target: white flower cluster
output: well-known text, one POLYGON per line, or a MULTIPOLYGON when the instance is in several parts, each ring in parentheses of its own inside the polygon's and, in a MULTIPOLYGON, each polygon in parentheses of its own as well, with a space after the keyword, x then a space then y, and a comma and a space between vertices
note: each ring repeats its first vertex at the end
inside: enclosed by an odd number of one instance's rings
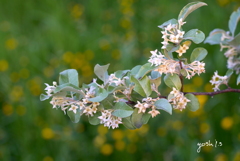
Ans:
POLYGON ((181 42, 184 34, 185 32, 180 30, 182 25, 186 23, 182 21, 182 19, 180 19, 179 21, 178 19, 178 24, 170 24, 166 27, 164 31, 160 32, 164 35, 161 37, 165 40, 161 43, 163 44, 162 49, 165 49, 169 43, 170 42, 175 43, 177 44, 181 42))
POLYGON ((154 106, 154 103, 158 100, 160 99, 158 98, 154 99, 150 97, 148 97, 143 99, 142 100, 143 103, 142 103, 138 101, 137 102, 137 103, 134 107, 138 108, 138 113, 145 113, 147 109, 151 109, 151 111, 147 112, 153 117, 157 116, 157 115, 161 113, 157 110, 156 111, 156 106, 154 106))
POLYGON ((186 52, 189 48, 189 46, 185 44, 179 46, 181 47, 177 50, 175 51, 180 55, 178 56, 182 56, 183 53, 187 53, 186 52))
POLYGON ((47 87, 45 89, 48 96, 52 96, 53 93, 57 85, 57 83, 55 82, 53 82, 53 86, 48 85, 50 84, 45 83, 45 84, 47 87))
POLYGON ((218 71, 217 71, 215 72, 214 73, 214 74, 211 80, 210 81, 211 84, 214 85, 213 91, 214 90, 215 91, 219 91, 220 90, 219 87, 221 84, 227 84, 227 81, 228 77, 226 76, 220 76, 218 75, 218 71))
POLYGON ((100 123, 103 124, 104 124, 104 126, 109 128, 112 127, 112 129, 117 128, 120 126, 118 125, 122 123, 122 118, 114 116, 110 113, 112 113, 112 110, 104 110, 100 113, 102 113, 102 115, 98 117, 100 119, 100 123))
POLYGON ((237 75, 238 74, 240 73, 240 59, 239 61, 240 54, 236 47, 232 46, 225 42, 229 42, 235 38, 232 35, 231 37, 229 32, 223 32, 221 38, 222 43, 220 43, 221 48, 221 52, 224 48, 227 48, 227 51, 223 54, 228 58, 227 63, 227 65, 228 69, 232 69, 236 71, 237 75))
POLYGON ((187 99, 182 92, 181 92, 175 88, 173 86, 173 90, 170 93, 171 96, 170 97, 168 100, 173 106, 173 108, 178 109, 179 109, 181 112, 183 108, 184 110, 187 104, 187 102, 189 102, 191 101, 187 99))
MULTIPOLYGON (((149 62, 153 65, 158 66, 158 68, 154 70, 157 71, 161 74, 163 73, 166 74, 170 73, 173 74, 173 73, 180 74, 181 67, 180 66, 180 62, 172 59, 167 59, 162 53, 155 50, 156 51, 151 51, 151 55, 152 54, 149 60, 147 61, 149 62)), ((195 61, 189 64, 184 64, 182 61, 182 70, 183 68, 186 72, 187 73, 186 78, 190 79, 192 77, 197 73, 198 75, 204 72, 205 72, 205 63, 199 61, 195 61)))
POLYGON ((109 81, 108 79, 109 83, 109 84, 113 83, 117 84, 115 85, 118 86, 125 83, 124 82, 122 79, 116 77, 115 74, 111 74, 109 77, 109 81))

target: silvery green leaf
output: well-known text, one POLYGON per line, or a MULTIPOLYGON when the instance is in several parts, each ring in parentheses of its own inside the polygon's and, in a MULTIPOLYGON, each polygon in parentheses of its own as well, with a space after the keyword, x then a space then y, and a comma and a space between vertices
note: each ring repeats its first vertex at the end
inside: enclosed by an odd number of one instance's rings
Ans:
POLYGON ((98 77, 100 79, 105 83, 103 84, 106 84, 109 76, 108 73, 108 71, 107 71, 110 64, 104 65, 102 66, 98 64, 96 66, 95 64, 94 71, 94 72, 98 77))
POLYGON ((59 78, 59 82, 60 86, 61 84, 70 83, 76 86, 79 86, 78 76, 78 72, 74 69, 67 69, 69 70, 65 70, 60 73, 59 78))
POLYGON ((199 61, 203 60, 206 56, 208 52, 207 51, 205 48, 199 47, 197 48, 195 48, 191 54, 190 59, 191 62, 195 61, 199 61))
POLYGON ((238 10, 232 13, 230 17, 228 25, 229 27, 229 29, 233 36, 234 36, 234 33, 236 29, 238 21, 240 20, 240 8, 238 8, 238 10))
POLYGON ((172 24, 176 24, 179 22, 175 19, 171 19, 167 21, 163 23, 164 24, 157 26, 162 29, 166 28, 169 24, 174 25, 172 24))
POLYGON ((154 104, 158 110, 159 109, 160 109, 165 111, 169 113, 170 114, 172 114, 172 107, 170 103, 169 103, 167 99, 161 99, 157 100, 154 104))
POLYGON ((131 115, 132 115, 133 111, 133 109, 124 102, 117 102, 114 107, 113 109, 115 110, 112 112, 112 115, 123 118, 127 117, 131 115))
POLYGON ((135 77, 138 79, 140 79, 146 75, 146 74, 156 68, 156 66, 152 65, 150 64, 152 63, 147 63, 142 66, 141 67, 135 77))
POLYGON ((191 40, 195 43, 198 44, 202 42, 205 38, 205 34, 201 31, 197 29, 193 29, 189 31, 185 34, 184 33, 183 39, 190 40, 191 40))
POLYGON ((137 79, 133 76, 130 77, 130 80, 135 83, 134 91, 135 91, 141 95, 141 96, 146 97, 150 96, 152 92, 151 88, 150 79, 145 75, 141 80, 137 79))
POLYGON ((166 76, 165 74, 164 81, 167 86, 171 88, 175 87, 176 89, 180 90, 182 86, 181 81, 178 75, 176 74, 167 74, 166 76))
POLYGON ((200 2, 192 2, 188 4, 180 11, 179 17, 178 15, 178 20, 182 19, 183 22, 189 14, 200 7, 207 5, 206 3, 200 2))
POLYGON ((199 109, 200 105, 198 100, 195 95, 188 93, 190 94, 186 94, 185 97, 191 101, 187 103, 186 108, 192 111, 195 111, 199 109))

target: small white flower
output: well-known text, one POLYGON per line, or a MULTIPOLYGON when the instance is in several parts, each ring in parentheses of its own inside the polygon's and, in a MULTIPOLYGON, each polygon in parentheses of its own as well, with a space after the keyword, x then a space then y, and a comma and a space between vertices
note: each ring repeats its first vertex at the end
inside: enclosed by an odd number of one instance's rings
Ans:
POLYGON ((69 111, 72 111, 76 114, 78 107, 79 106, 73 105, 72 104, 70 109, 69 107, 69 111))

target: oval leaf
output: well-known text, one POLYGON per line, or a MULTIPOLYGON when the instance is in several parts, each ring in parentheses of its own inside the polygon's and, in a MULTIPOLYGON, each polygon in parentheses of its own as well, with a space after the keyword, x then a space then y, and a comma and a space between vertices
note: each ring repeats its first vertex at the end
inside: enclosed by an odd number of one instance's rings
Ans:
POLYGON ((112 115, 123 118, 127 117, 131 115, 132 115, 133 111, 133 109, 124 102, 117 102, 114 107, 113 109, 115 110, 112 112, 112 115))
POLYGON ((93 125, 97 125, 100 124, 100 119, 97 117, 101 116, 101 112, 98 112, 96 113, 92 116, 90 116, 88 117, 89 123, 93 125))
POLYGON ((172 74, 167 74, 166 76, 165 74, 164 80, 165 84, 169 87, 171 88, 175 87, 176 89, 180 90, 182 86, 181 83, 181 81, 178 75, 176 74, 170 75, 172 74))
POLYGON ((188 93, 190 94, 186 94, 185 97, 191 101, 187 103, 186 108, 187 108, 192 111, 195 111, 199 109, 200 105, 198 100, 195 95, 188 93))
POLYGON ((145 76, 140 80, 136 79, 133 75, 132 77, 131 75, 130 80, 135 83, 134 91, 135 91, 141 95, 141 96, 146 97, 150 96, 152 92, 151 88, 150 79, 146 76, 145 76))
POLYGON ((127 128, 133 130, 137 128, 132 124, 131 117, 125 117, 127 118, 123 118, 122 121, 123 125, 127 128))
POLYGON ((206 3, 200 2, 192 2, 188 4, 180 11, 179 17, 178 15, 178 19, 179 21, 182 17, 182 21, 184 21, 187 16, 192 12, 200 7, 207 5, 206 3))
POLYGON ((78 72, 74 69, 67 69, 69 70, 65 70, 60 73, 59 78, 59 82, 60 86, 62 84, 69 83, 74 85, 78 87, 79 85, 78 76, 78 72))
POLYGON ((234 34, 237 24, 240 19, 240 8, 238 8, 238 10, 232 13, 230 17, 228 25, 229 27, 229 29, 233 36, 234 36, 234 34))
POLYGON ((202 42, 205 38, 205 34, 201 31, 197 29, 193 29, 189 31, 185 34, 184 33, 183 39, 190 40, 191 40, 195 43, 198 44, 202 42))
POLYGON ((174 25, 172 24, 176 24, 179 22, 175 19, 171 19, 167 21, 163 23, 164 24, 157 26, 162 29, 166 28, 169 24, 174 25))
POLYGON ((138 109, 135 109, 131 117, 132 125, 133 123, 134 127, 139 128, 144 124, 142 119, 143 115, 143 113, 138 113, 138 109))
POLYGON ((78 108, 76 114, 72 111, 67 111, 67 113, 73 123, 78 123, 80 119, 81 115, 81 110, 79 109, 78 108))
POLYGON ((43 101, 49 99, 51 96, 43 94, 41 94, 40 97, 40 101, 43 101))
POLYGON ((191 62, 196 61, 200 61, 204 59, 208 53, 206 49, 201 47, 197 47, 199 48, 195 48, 191 54, 190 60, 191 62))
POLYGON ((159 109, 163 110, 167 112, 171 115, 172 115, 172 107, 170 103, 169 103, 167 99, 161 99, 157 100, 154 104, 155 105, 157 109, 159 109))
POLYGON ((147 63, 142 66, 141 67, 135 77, 138 79, 141 79, 143 77, 149 72, 156 68, 156 66, 152 66, 151 63, 147 63))
POLYGON ((94 102, 100 102, 105 99, 108 95, 108 93, 105 89, 101 88, 100 87, 96 97, 88 99, 89 101, 94 102))
POLYGON ((56 87, 54 91, 54 93, 56 93, 62 91, 67 91, 74 92, 82 94, 83 93, 79 90, 81 89, 76 86, 70 83, 64 83, 66 84, 62 84, 56 87))
POLYGON ((100 79, 104 82, 105 85, 107 81, 109 76, 107 71, 110 64, 105 65, 101 66, 98 64, 96 66, 95 64, 94 71, 94 72, 98 77, 100 79))

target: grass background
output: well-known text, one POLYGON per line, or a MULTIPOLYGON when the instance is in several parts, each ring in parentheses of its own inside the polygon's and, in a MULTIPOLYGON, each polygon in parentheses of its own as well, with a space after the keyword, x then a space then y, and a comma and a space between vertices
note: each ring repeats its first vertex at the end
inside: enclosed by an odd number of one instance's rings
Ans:
MULTIPOLYGON (((218 95, 213 98, 206 96, 198 97, 202 107, 196 112, 185 111, 181 112, 175 111, 171 116, 164 112, 156 118, 150 120, 148 124, 137 130, 127 130, 122 126, 118 129, 114 130, 99 126, 90 125, 84 117, 79 124, 72 123, 68 117, 59 110, 52 109, 48 101, 40 102, 39 95, 44 92, 45 84, 58 80, 58 73, 69 68, 77 69, 80 76, 80 82, 89 83, 94 77, 93 68, 96 63, 103 65, 110 63, 110 72, 122 69, 128 69, 140 64, 145 64, 150 56, 150 51, 161 48, 161 35, 160 30, 157 26, 172 18, 177 18, 179 11, 191 0, 159 0, 155 1, 139 0, 119 0, 115 1, 109 0, 102 1, 64 0, 60 1, 52 0, 33 1, 1 0, 0 5, 0 113, 0 160, 7 161, 63 161, 67 160, 76 161, 80 160, 87 161, 111 160, 140 161, 159 160, 172 161, 196 161, 211 160, 224 161, 231 160, 240 161, 240 133, 239 129, 240 121, 239 94, 226 94, 218 95), (197 153, 197 143, 203 143, 209 141, 213 143, 222 142, 222 147, 203 147, 200 153, 197 153)), ((206 35, 215 28, 221 28, 227 30, 230 14, 240 6, 239 0, 204 0, 209 5, 201 8, 194 12, 186 19, 187 23, 184 27, 185 31, 194 28, 202 30, 206 35)), ((197 45, 204 47, 210 52, 205 60, 206 66, 206 73, 195 77, 185 85, 184 90, 189 91, 212 91, 209 82, 214 71, 218 70, 220 75, 224 75, 226 71, 226 60, 219 46, 211 46, 207 44, 197 45)), ((235 87, 236 74, 230 81, 231 86, 235 87)))

